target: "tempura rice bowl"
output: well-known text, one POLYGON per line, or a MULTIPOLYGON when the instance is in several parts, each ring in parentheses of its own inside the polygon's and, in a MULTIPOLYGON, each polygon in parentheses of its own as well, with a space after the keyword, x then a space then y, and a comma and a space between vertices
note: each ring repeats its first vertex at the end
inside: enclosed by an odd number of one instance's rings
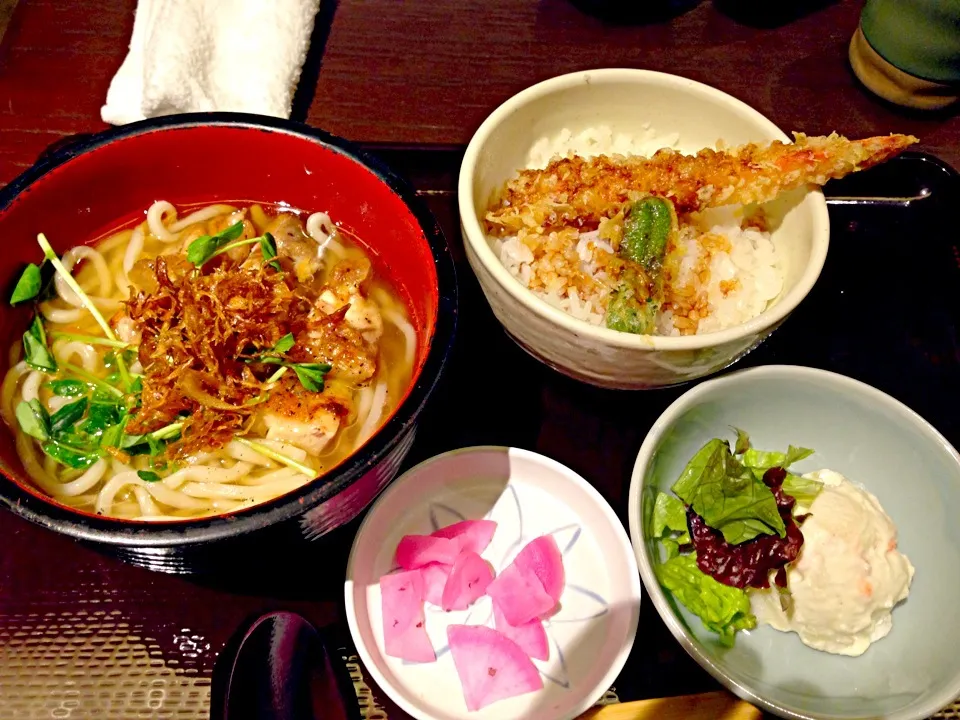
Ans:
MULTIPOLYGON (((722 142, 727 145, 790 139, 766 118, 739 101, 713 88, 676 76, 641 70, 609 69, 573 73, 542 82, 509 99, 483 122, 467 148, 459 179, 459 204, 467 257, 498 320, 521 347, 556 370, 595 385, 638 390, 682 383, 720 371, 757 346, 787 317, 813 287, 825 260, 830 231, 825 202, 820 191, 792 191, 763 206, 765 227, 749 227, 732 207, 708 211, 681 241, 697 251, 686 256, 680 273, 692 276, 708 268, 704 294, 710 303, 683 310, 700 319, 696 334, 683 334, 685 317, 674 318, 669 310, 660 315, 657 335, 633 335, 604 328, 598 299, 566 286, 550 264, 560 253, 549 247, 534 247, 538 260, 531 263, 531 249, 513 238, 487 236, 482 218, 496 191, 521 168, 543 168, 556 154, 651 154, 664 146, 688 153, 722 142)), ((604 257, 603 241, 586 232, 576 237, 542 240, 574 247, 586 273, 603 272, 592 260, 604 257)))

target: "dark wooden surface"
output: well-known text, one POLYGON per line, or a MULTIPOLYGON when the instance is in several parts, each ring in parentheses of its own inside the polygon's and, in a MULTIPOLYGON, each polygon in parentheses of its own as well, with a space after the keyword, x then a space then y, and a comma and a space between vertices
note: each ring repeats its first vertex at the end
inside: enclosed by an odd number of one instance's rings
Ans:
MULTIPOLYGON (((846 51, 863 3, 857 0, 784 0, 774 3, 704 1, 675 18, 645 25, 615 26, 585 14, 567 0, 324 0, 305 86, 298 95, 296 114, 329 131, 360 141, 464 144, 486 115, 512 94, 537 81, 568 71, 608 66, 647 68, 676 73, 713 85, 750 103, 787 131, 838 132, 856 136, 895 131, 914 133, 921 138, 922 148, 960 166, 960 121, 950 114, 920 115, 889 107, 860 88, 848 68, 846 51), (814 6, 804 16, 772 27, 748 12, 735 13, 736 6, 791 6, 805 2, 814 6)), ((64 135, 104 128, 98 116, 110 79, 125 55, 133 18, 135 0, 20 0, 0 49, 0 184, 27 167, 45 146, 64 135)))
MULTIPOLYGON (((463 144, 486 115, 509 96, 532 83, 563 72, 607 66, 649 68, 677 73, 714 85, 750 103, 786 130, 864 135, 896 131, 917 133, 924 149, 960 166, 960 122, 948 113, 922 117, 886 106, 859 88, 846 66, 846 46, 857 24, 861 1, 818 2, 819 9, 783 25, 735 20, 711 2, 702 2, 677 18, 643 26, 613 26, 591 18, 564 0, 325 0, 294 116, 353 140, 397 143, 463 144)), ((207 717, 211 674, 218 652, 241 621, 254 612, 284 608, 301 611, 320 626, 341 625, 340 582, 354 526, 347 527, 297 557, 246 558, 249 571, 228 583, 163 576, 123 565, 3 513, 0 517, 0 694, 3 717, 74 717, 207 717)), ((567 380, 537 364, 504 338, 462 261, 463 301, 459 358, 481 355, 501 372, 495 387, 477 381, 463 363, 453 366, 447 399, 434 408, 411 454, 411 462, 452 447, 483 443, 515 444, 555 457, 592 481, 623 517, 629 470, 649 423, 679 390, 643 395, 594 391, 567 380), (459 413, 471 407, 468 423, 459 413)), ((126 53, 135 0, 19 0, 0 44, 0 185, 28 167, 46 146, 66 135, 104 129, 98 115, 110 80, 126 53)), ((628 699, 716 688, 671 638, 650 604, 645 603, 637 649, 623 674, 631 686, 628 699)), ((422 187, 451 187, 455 164, 427 168, 422 187)), ((453 241, 457 242, 455 209, 448 196, 433 203, 453 241)), ((767 360, 796 361, 788 341, 780 341, 767 360)), ((406 170, 422 170, 430 161, 426 155, 406 170)), ((809 362, 836 368, 835 356, 809 362)), ((845 346, 836 357, 852 356, 845 346)))

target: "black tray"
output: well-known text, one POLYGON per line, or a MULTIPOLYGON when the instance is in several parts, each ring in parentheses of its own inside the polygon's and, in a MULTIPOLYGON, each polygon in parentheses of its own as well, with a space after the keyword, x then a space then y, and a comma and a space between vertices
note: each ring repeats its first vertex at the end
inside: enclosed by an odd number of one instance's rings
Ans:
MULTIPOLYGON (((314 542, 281 550, 267 546, 243 559, 244 571, 196 579, 153 573, 98 554, 60 535, 0 512, 0 717, 39 717, 72 706, 77 717, 155 717, 190 720, 209 717, 210 683, 228 641, 247 618, 273 610, 299 612, 319 628, 345 662, 358 693, 356 716, 394 720, 406 718, 375 685, 357 659, 345 621, 342 580, 358 520, 314 542)), ((960 265, 951 212, 960 202, 958 175, 934 157, 913 153, 829 187, 833 233, 826 268, 812 293, 774 335, 732 369, 766 363, 803 364, 829 369, 861 379, 899 398, 930 420, 955 445, 960 445, 960 416, 954 410, 960 391, 958 336, 960 265)), ((508 338, 492 314, 463 255, 454 193, 463 148, 370 146, 412 181, 436 214, 453 247, 461 290, 459 334, 444 384, 425 413, 405 468, 442 451, 479 444, 511 445, 534 450, 566 464, 596 486, 626 525, 629 476, 640 446, 652 422, 685 388, 634 392, 602 390, 568 379, 534 360, 508 338)), ((624 701, 713 691, 720 686, 676 644, 650 602, 644 601, 634 650, 608 698, 624 701)))
MULTIPOLYGON (((960 446, 960 416, 955 407, 960 395, 960 251, 950 215, 960 204, 960 175, 939 159, 922 153, 908 153, 886 164, 827 185, 832 238, 826 264, 813 292, 768 340, 729 370, 764 364, 806 365, 838 372, 868 383, 892 395, 923 415, 956 446, 960 446)), ((596 485, 627 525, 627 490, 632 467, 644 435, 656 418, 687 386, 651 391, 602 390, 571 380, 539 364, 509 340, 491 312, 463 255, 455 197, 462 147, 403 147, 371 144, 370 148, 408 178, 428 201, 455 249, 462 299, 458 342, 446 383, 448 390, 429 412, 406 466, 451 448, 482 444, 504 444, 534 449, 567 464, 596 485)), ((636 645, 612 692, 621 701, 713 691, 720 686, 679 647, 649 602, 643 602, 636 645)), ((391 719, 407 717, 362 673, 376 700, 391 719)), ((338 633, 342 653, 358 663, 347 633, 338 633)))

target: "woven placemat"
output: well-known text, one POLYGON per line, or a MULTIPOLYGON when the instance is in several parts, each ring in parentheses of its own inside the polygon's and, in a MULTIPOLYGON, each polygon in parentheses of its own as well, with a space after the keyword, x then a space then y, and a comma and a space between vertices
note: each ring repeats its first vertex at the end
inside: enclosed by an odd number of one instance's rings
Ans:
POLYGON ((950 720, 960 720, 960 701, 958 701, 953 704, 936 715, 935 717, 950 720))
MULTIPOLYGON (((209 720, 210 678, 207 670, 218 649, 188 628, 174 629, 172 639, 180 659, 174 659, 146 629, 132 626, 121 611, 93 608, 76 612, 39 612, 4 616, 0 636, 0 718, 14 720, 87 720, 92 717, 101 720, 209 720)), ((343 657, 353 680, 362 717, 366 720, 392 720, 355 656, 343 657)), ((945 720, 960 720, 960 701, 935 717, 945 720)), ((603 703, 617 703, 615 692, 604 697, 603 703)))

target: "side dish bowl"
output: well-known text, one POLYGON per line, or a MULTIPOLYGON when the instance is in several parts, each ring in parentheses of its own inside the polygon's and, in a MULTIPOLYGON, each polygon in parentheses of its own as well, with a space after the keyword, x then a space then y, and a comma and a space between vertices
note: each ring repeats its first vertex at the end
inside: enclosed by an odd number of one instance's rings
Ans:
POLYGON ((777 126, 749 106, 717 89, 677 76, 644 70, 599 69, 555 77, 528 88, 506 101, 483 122, 468 145, 459 175, 459 208, 467 258, 491 307, 508 334, 529 353, 560 372, 600 387, 640 389, 674 385, 715 373, 751 351, 787 318, 814 286, 825 261, 829 238, 829 223, 825 201, 820 191, 792 191, 765 206, 773 224, 772 241, 784 263, 784 286, 779 296, 759 315, 742 324, 713 333, 680 337, 635 335, 588 324, 537 297, 510 274, 491 247, 483 227, 486 208, 497 190, 527 163, 528 155, 537 143, 567 130, 575 135, 588 128, 608 125, 613 133, 641 134, 646 129, 661 135, 677 133, 679 151, 692 152, 724 142, 728 145, 789 139, 777 126))
POLYGON ((941 434, 909 408, 875 388, 844 376, 817 369, 789 366, 768 366, 736 372, 698 385, 675 401, 654 424, 639 452, 629 490, 630 532, 645 588, 669 630, 697 662, 737 695, 783 717, 808 720, 852 720, 856 719, 917 720, 929 717, 960 695, 960 609, 956 602, 960 588, 960 455, 941 434), (857 658, 829 654, 806 647, 795 633, 782 633, 766 625, 737 634, 734 648, 727 648, 659 584, 654 569, 660 558, 658 544, 649 537, 653 504, 659 491, 669 492, 690 459, 709 439, 732 437, 732 426, 747 431, 755 448, 786 449, 789 444, 813 449, 816 453, 796 464, 796 473, 830 468, 873 493, 898 529, 899 548, 916 567, 909 597, 893 610, 893 630, 857 658))
MULTIPOLYGON (((296 536, 317 537, 355 517, 394 476, 412 443, 418 418, 444 368, 455 331, 458 287, 448 246, 434 218, 406 183, 378 160, 339 138, 294 122, 235 114, 196 114, 151 120, 69 140, 44 154, 35 165, 0 192, 0 228, 8 249, 0 260, 0 282, 6 302, 25 263, 38 261, 37 233, 44 232, 58 253, 125 225, 157 199, 188 205, 220 201, 277 203, 304 210, 325 212, 359 235, 405 301, 418 339, 412 378, 396 411, 362 447, 330 472, 275 500, 226 516, 156 523, 115 520, 67 508, 36 489, 24 472, 9 428, 0 428, 0 502, 17 515, 82 541, 92 542, 131 560, 164 570, 193 570, 200 550, 224 541, 262 542, 261 530, 284 527, 296 536)), ((2 313, 3 338, 18 338, 28 323, 30 309, 18 308, 2 313)), ((9 360, 4 352, 3 372, 9 360)))
POLYGON ((435 456, 408 470, 375 502, 356 535, 348 564, 344 593, 347 618, 357 651, 377 685, 406 713, 421 720, 521 720, 571 720, 589 709, 608 689, 622 669, 634 644, 642 594, 629 541, 620 520, 599 493, 584 479, 560 463, 524 449, 489 446, 465 448, 435 456), (498 527, 482 557, 500 574, 525 544, 542 535, 553 535, 562 554, 566 579, 558 610, 546 624, 550 658, 535 663, 543 682, 543 689, 497 702, 475 712, 468 711, 445 635, 450 624, 495 626, 490 596, 481 597, 466 611, 446 613, 431 605, 425 612, 426 628, 438 658, 434 663, 411 663, 386 655, 379 578, 395 567, 395 548, 405 534, 426 534, 464 519, 495 521, 498 527))

